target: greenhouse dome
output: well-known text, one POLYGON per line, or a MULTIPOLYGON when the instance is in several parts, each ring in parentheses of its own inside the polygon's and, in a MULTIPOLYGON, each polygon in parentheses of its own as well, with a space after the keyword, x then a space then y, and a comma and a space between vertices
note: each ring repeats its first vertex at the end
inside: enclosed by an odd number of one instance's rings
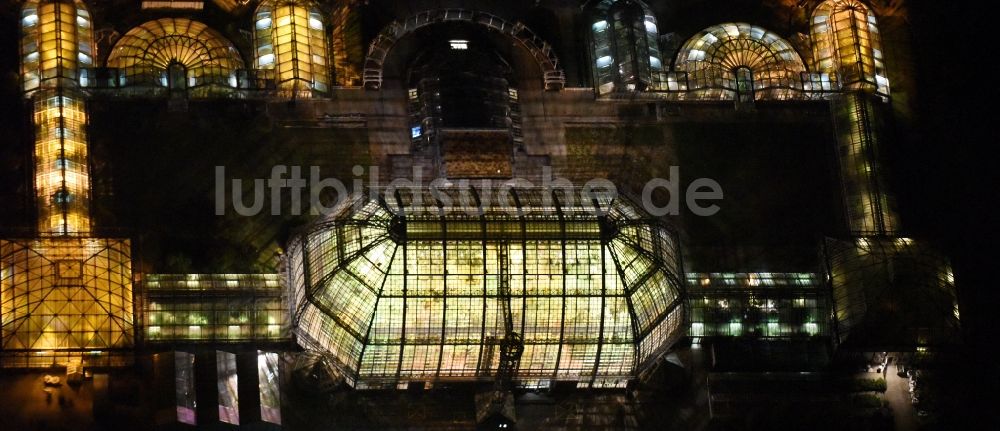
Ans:
POLYGON ((386 387, 413 382, 490 380, 496 376, 506 324, 523 339, 523 354, 512 378, 522 386, 544 385, 552 381, 572 381, 583 387, 621 387, 658 358, 683 334, 684 311, 678 244, 674 232, 625 199, 598 193, 564 193, 538 189, 514 189, 492 202, 473 189, 451 188, 354 197, 292 239, 286 257, 293 330, 301 347, 326 353, 335 359, 346 381, 354 387, 386 387))

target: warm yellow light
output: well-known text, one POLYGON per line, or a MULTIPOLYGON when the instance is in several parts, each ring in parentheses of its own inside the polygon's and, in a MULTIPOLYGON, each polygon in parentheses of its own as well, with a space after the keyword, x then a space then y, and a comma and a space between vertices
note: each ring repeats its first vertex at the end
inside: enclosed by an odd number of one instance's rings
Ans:
POLYGON ((40 91, 35 96, 36 143, 35 147, 36 171, 35 177, 36 197, 39 204, 39 231, 48 233, 65 234, 89 231, 89 177, 87 173, 86 116, 81 98, 69 89, 40 91))
POLYGON ((867 6, 856 0, 827 0, 818 6, 812 16, 812 34, 814 65, 818 71, 840 77, 843 88, 876 91, 882 94, 889 94, 889 83, 885 76, 880 39, 876 18, 867 6))
POLYGON ((314 91, 323 92, 327 91, 329 83, 329 71, 327 57, 327 40, 321 15, 306 1, 266 1, 261 4, 257 11, 255 20, 258 24, 254 34, 256 49, 255 58, 259 69, 274 70, 279 92, 288 97, 311 97, 314 91))

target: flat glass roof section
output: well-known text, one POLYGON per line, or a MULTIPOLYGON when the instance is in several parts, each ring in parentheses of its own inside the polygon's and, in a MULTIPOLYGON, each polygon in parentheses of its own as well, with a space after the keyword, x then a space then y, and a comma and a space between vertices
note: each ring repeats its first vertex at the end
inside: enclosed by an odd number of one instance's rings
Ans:
POLYGON ((399 382, 445 380, 492 380, 499 361, 499 342, 504 338, 506 318, 524 339, 524 352, 515 379, 526 382, 541 379, 569 380, 598 386, 633 378, 641 369, 660 356, 683 332, 684 301, 677 240, 672 230, 627 200, 608 194, 587 194, 575 189, 556 193, 540 189, 514 189, 502 200, 479 191, 451 187, 438 193, 427 190, 392 193, 378 192, 372 197, 354 197, 291 239, 286 257, 290 311, 298 343, 307 349, 330 353, 348 382, 360 387, 395 387, 399 382), (510 316, 504 315, 504 301, 509 301, 510 316))

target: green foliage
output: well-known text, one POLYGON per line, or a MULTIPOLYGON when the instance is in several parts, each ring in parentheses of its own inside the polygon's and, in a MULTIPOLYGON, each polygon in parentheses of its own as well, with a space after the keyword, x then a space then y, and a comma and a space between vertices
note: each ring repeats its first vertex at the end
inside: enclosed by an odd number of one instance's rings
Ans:
POLYGON ((859 407, 876 408, 880 408, 887 404, 887 402, 882 400, 880 396, 873 394, 866 393, 864 394, 859 394, 855 395, 850 398, 852 404, 859 407))
POLYGON ((885 392, 887 389, 887 385, 885 379, 881 378, 875 379, 852 379, 847 381, 843 384, 842 389, 848 392, 885 392))

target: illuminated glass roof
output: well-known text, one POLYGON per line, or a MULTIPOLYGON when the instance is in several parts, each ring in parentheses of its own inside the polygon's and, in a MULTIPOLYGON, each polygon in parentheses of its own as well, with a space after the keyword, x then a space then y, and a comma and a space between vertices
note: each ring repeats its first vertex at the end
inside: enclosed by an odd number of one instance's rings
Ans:
POLYGON ((0 240, 0 315, 2 319, 2 352, 9 353, 32 350, 38 357, 58 353, 130 348, 133 344, 133 308, 131 260, 131 246, 128 240, 79 237, 47 237, 37 239, 15 240, 0 240))
POLYGON ((704 29, 687 41, 677 54, 675 68, 688 73, 690 90, 697 90, 699 99, 732 99, 737 87, 736 69, 745 68, 751 70, 753 90, 758 99, 784 100, 795 97, 794 89, 799 87, 798 83, 806 69, 799 55, 789 43, 774 33, 760 27, 744 23, 725 23, 704 29))
POLYGON ((515 378, 523 383, 552 379, 577 381, 585 385, 604 386, 622 385, 646 364, 660 355, 682 332, 683 312, 677 241, 671 230, 645 215, 628 201, 605 195, 591 195, 582 201, 536 189, 517 189, 507 195, 506 205, 457 187, 435 196, 429 192, 403 193, 371 199, 358 196, 293 239, 286 258, 297 341, 305 348, 332 353, 349 383, 366 387, 389 385, 408 380, 491 379, 499 360, 498 341, 504 338, 501 285, 509 287, 512 328, 524 337, 524 352, 515 378))
POLYGON ((239 53, 230 41, 216 31, 199 22, 181 18, 162 18, 144 23, 130 30, 117 41, 107 60, 108 67, 122 69, 126 77, 126 85, 156 85, 164 87, 191 89, 203 87, 192 95, 198 96, 208 94, 206 88, 215 87, 227 90, 235 86, 235 71, 245 68, 239 53), (178 76, 173 76, 170 71, 172 65, 179 65, 178 76))

